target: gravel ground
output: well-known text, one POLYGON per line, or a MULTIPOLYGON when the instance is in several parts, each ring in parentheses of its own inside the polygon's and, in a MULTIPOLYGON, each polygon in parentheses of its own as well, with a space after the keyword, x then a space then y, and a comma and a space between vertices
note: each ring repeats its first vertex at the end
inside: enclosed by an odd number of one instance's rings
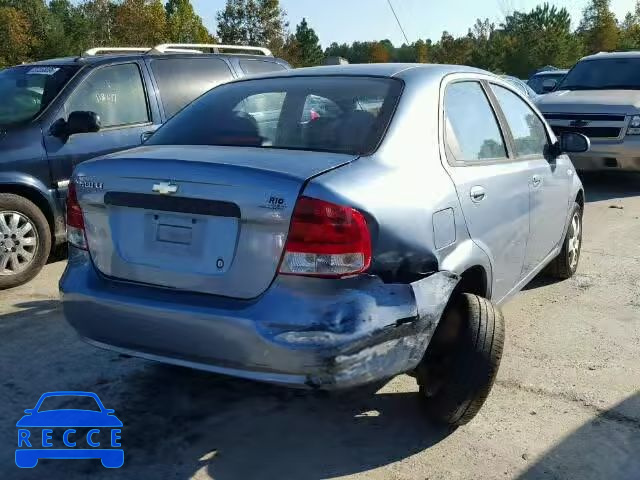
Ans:
POLYGON ((406 376, 397 377, 376 393, 317 394, 283 389, 160 365, 99 350, 80 342, 61 316, 56 286, 65 262, 51 263, 35 281, 24 287, 0 293, 0 478, 117 478, 312 479, 336 477, 366 479, 640 479, 640 176, 595 177, 587 182, 588 203, 585 214, 585 241, 579 274, 572 280, 553 284, 538 279, 504 308, 507 324, 507 342, 497 383, 479 416, 472 423, 453 432, 436 428, 421 418, 414 381, 406 376), (84 390, 96 392, 124 423, 125 466, 119 470, 106 470, 96 461, 41 461, 34 470, 18 470, 13 459, 17 433, 15 424, 25 408, 32 408, 43 391, 84 390))

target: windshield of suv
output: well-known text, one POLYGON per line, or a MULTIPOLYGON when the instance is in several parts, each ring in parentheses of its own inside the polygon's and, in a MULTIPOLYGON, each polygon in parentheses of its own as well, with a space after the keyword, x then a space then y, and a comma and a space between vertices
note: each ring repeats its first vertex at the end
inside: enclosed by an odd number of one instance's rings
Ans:
POLYGON ((32 119, 45 109, 78 70, 78 66, 44 66, 33 65, 13 67, 0 71, 0 122, 1 127, 25 122, 32 119))
POLYGON ((212 90, 186 108, 153 135, 147 144, 158 145, 217 145, 325 151, 352 154, 372 153, 380 142, 390 121, 402 89, 402 83, 396 79, 347 76, 303 76, 249 80, 223 85, 212 90))
POLYGON ((640 89, 640 58, 603 58, 594 60, 586 60, 578 63, 567 75, 563 81, 555 90, 581 90, 604 89, 622 89, 635 90, 640 89))

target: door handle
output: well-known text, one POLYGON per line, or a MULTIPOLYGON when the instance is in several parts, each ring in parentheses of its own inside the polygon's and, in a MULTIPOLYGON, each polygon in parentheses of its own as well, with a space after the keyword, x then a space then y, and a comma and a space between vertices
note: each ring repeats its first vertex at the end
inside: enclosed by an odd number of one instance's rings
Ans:
POLYGON ((539 175, 534 175, 532 178, 532 186, 535 188, 537 188, 541 186, 542 182, 542 177, 539 175))
POLYGON ((486 193, 484 188, 481 186, 475 186, 471 188, 470 193, 471 200, 475 203, 477 203, 481 201, 486 197, 486 193))

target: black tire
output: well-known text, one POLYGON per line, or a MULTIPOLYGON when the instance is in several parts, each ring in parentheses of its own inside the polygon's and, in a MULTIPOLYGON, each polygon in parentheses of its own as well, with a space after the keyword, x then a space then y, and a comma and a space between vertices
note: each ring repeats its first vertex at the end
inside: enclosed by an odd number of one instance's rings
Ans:
POLYGON ((576 273, 579 263, 582 241, 582 224, 583 210, 579 204, 575 203, 571 212, 570 221, 560 254, 548 265, 544 272, 548 276, 560 280, 565 280, 570 278, 576 273), (578 230, 577 249, 575 261, 573 261, 571 252, 574 239, 574 219, 577 219, 579 231, 578 230))
MULTIPOLYGON (((33 203, 25 198, 14 194, 0 193, 0 214, 8 212, 15 212, 27 219, 31 223, 35 230, 35 247, 31 261, 22 270, 15 273, 8 273, 4 274, 0 270, 0 290, 12 288, 26 283, 35 277, 41 270, 46 263, 51 251, 51 233, 49 225, 45 216, 41 210, 33 203)), ((9 235, 6 231, 0 230, 0 248, 4 248, 5 235, 9 235)))
POLYGON ((428 415, 433 421, 454 426, 461 426, 472 420, 480 410, 491 390, 498 370, 503 350, 505 331, 504 321, 501 311, 488 300, 478 296, 469 294, 462 294, 453 300, 444 315, 421 363, 416 372, 416 378, 420 387, 420 395, 428 415))

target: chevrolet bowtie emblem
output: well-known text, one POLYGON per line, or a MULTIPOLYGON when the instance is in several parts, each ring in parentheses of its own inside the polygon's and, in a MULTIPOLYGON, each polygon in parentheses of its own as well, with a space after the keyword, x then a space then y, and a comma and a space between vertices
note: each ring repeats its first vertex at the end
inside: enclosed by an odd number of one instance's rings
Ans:
POLYGON ((153 185, 153 192, 158 193, 162 195, 169 195, 174 194, 178 192, 178 186, 169 182, 162 182, 153 185))
POLYGON ((588 125, 589 125, 590 122, 586 120, 580 119, 579 120, 575 120, 570 122, 570 126, 575 127, 584 127, 588 125))

